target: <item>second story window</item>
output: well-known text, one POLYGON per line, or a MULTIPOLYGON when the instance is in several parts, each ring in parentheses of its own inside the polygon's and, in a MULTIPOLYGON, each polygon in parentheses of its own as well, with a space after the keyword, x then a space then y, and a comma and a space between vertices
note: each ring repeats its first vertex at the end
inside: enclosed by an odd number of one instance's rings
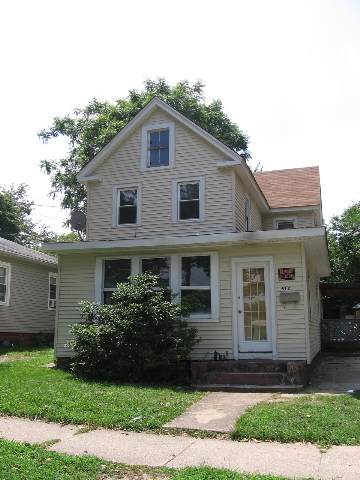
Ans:
POLYGON ((181 180, 182 181, 174 180, 173 185, 173 222, 192 220, 195 221, 204 220, 205 200, 205 181, 203 177, 198 178, 181 180))
POLYGON ((280 230, 287 229, 294 229, 295 227, 295 220, 293 219, 279 219, 275 221, 275 225, 276 229, 280 230))
POLYGON ((246 198, 245 203, 245 231, 251 231, 251 202, 249 198, 246 198))
POLYGON ((194 182, 192 183, 179 183, 178 188, 178 197, 179 203, 178 210, 179 220, 198 219, 200 218, 200 182, 194 182))
POLYGON ((147 163, 148 167, 169 166, 169 130, 167 127, 166 129, 152 130, 148 132, 148 142, 147 163))
POLYGON ((118 190, 118 225, 129 224, 138 224, 138 197, 138 191, 135 187, 134 189, 124 190, 118 190))

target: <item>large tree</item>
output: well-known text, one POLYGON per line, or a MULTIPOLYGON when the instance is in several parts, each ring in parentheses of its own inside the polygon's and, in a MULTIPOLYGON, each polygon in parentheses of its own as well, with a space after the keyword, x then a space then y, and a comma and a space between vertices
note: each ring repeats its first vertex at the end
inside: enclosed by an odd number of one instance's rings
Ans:
POLYGON ((0 187, 0 237, 13 241, 27 245, 32 243, 33 236, 35 225, 31 219, 31 214, 33 206, 33 202, 28 199, 27 192, 27 186, 24 184, 17 186, 12 185, 9 187, 0 187))
POLYGON ((350 284, 356 282, 360 282, 360 202, 357 202, 345 210, 341 215, 333 217, 329 223, 328 232, 328 240, 330 260, 332 274, 331 281, 350 284))
POLYGON ((69 148, 68 155, 62 159, 52 160, 42 160, 41 165, 42 169, 51 177, 52 195, 61 195, 63 208, 86 210, 86 196, 85 187, 77 182, 76 177, 77 173, 156 95, 188 118, 234 150, 247 156, 248 139, 224 112, 221 101, 215 100, 209 103, 205 102, 203 93, 204 85, 200 82, 191 84, 187 81, 182 81, 171 87, 163 78, 155 81, 150 80, 144 81, 144 87, 141 91, 137 90, 131 90, 127 97, 119 99, 112 103, 99 101, 94 99, 82 109, 76 109, 73 114, 62 117, 55 117, 51 126, 39 132, 39 137, 46 142, 53 138, 61 136, 68 140, 69 148))

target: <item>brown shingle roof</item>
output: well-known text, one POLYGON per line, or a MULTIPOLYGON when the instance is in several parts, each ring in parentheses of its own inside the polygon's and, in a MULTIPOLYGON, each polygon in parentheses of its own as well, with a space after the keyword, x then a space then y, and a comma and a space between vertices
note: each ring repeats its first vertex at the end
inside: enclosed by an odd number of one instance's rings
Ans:
POLYGON ((257 182, 264 194, 271 208, 294 207, 317 205, 321 203, 319 168, 318 166, 312 167, 298 168, 260 172, 254 174, 257 182))

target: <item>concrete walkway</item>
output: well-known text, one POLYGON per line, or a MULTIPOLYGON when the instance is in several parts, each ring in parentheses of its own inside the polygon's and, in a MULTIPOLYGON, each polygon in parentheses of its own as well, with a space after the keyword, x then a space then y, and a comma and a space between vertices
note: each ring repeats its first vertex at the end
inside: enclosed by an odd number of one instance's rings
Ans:
POLYGON ((235 393, 213 392, 204 397, 203 399, 189 407, 184 413, 172 421, 164 425, 167 428, 192 429, 204 430, 220 432, 228 432, 232 431, 238 417, 242 415, 248 408, 262 401, 267 401, 272 398, 272 394, 266 393, 235 393))
POLYGON ((11 440, 33 443, 57 441, 47 448, 50 450, 69 454, 84 455, 93 455, 106 460, 133 465, 179 467, 208 465, 219 468, 229 468, 237 471, 279 475, 289 478, 311 478, 325 480, 358 480, 360 476, 360 447, 333 447, 323 453, 314 445, 253 442, 233 442, 229 440, 203 439, 181 436, 160 435, 99 429, 85 433, 79 433, 79 426, 61 426, 57 424, 10 417, 0 417, 0 437, 11 440))
POLYGON ((326 393, 344 393, 349 391, 360 390, 360 356, 347 356, 324 354, 318 361, 312 376, 311 383, 305 392, 326 393))

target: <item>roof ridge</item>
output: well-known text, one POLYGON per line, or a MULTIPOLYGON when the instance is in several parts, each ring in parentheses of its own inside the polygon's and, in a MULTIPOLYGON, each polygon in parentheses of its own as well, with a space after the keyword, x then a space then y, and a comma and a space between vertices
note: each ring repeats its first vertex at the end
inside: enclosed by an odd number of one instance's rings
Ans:
POLYGON ((319 165, 313 165, 315 166, 297 167, 281 169, 268 170, 264 171, 254 172, 254 175, 262 174, 267 173, 291 171, 297 170, 314 169, 319 169, 319 165))

